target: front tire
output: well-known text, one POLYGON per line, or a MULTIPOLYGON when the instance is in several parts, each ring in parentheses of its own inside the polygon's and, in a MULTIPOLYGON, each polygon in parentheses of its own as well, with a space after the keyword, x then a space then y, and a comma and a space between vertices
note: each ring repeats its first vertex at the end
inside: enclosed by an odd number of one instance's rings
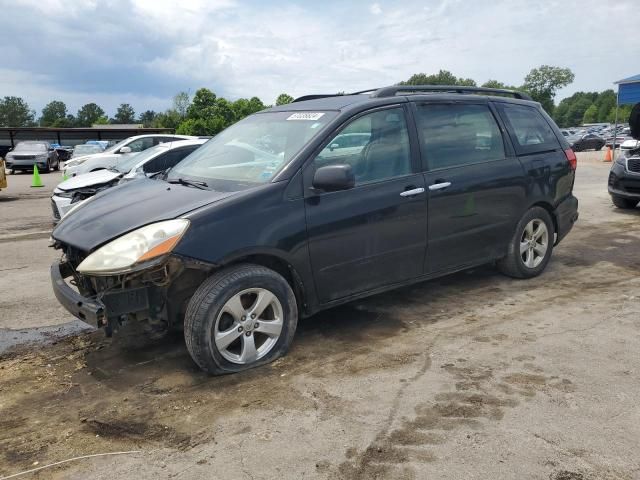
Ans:
POLYGON ((269 363, 286 354, 294 336, 297 324, 298 314, 295 296, 287 281, 275 271, 258 265, 244 264, 222 270, 209 278, 196 290, 187 307, 184 324, 184 335, 187 348, 196 364, 202 369, 212 375, 235 373, 269 363))
POLYGON ((623 209, 631 209, 635 208, 638 203, 638 201, 618 196, 613 196, 612 194, 612 201, 614 205, 618 208, 623 209))
POLYGON ((518 224, 508 247, 508 254, 497 262, 498 269, 503 273, 511 277, 523 279, 537 276, 544 270, 550 259, 552 253, 554 240, 554 226, 549 212, 541 207, 533 207, 527 211, 518 224))

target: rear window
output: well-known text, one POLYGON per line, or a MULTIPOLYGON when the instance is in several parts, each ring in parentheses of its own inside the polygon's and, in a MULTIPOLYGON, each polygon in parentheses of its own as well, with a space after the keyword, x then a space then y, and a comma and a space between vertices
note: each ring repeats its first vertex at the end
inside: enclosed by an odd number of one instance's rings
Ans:
POLYGON ((499 108, 506 123, 517 154, 530 154, 557 149, 559 145, 558 141, 551 127, 545 119, 536 108, 527 106, 507 104, 501 104, 499 108))

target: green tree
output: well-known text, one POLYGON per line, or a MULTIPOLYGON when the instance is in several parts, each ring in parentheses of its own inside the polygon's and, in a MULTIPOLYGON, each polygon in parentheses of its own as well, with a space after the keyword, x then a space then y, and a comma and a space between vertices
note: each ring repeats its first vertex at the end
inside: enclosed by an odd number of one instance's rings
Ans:
POLYGON ((138 120, 138 123, 141 123, 146 128, 152 127, 154 125, 157 114, 152 110, 147 110, 141 114, 138 120))
POLYGON ((113 119, 112 123, 117 124, 131 124, 135 122, 135 112, 133 108, 130 104, 124 103, 119 106, 113 119))
POLYGON ((93 123, 93 124, 98 125, 106 125, 110 123, 109 118, 105 115, 102 116, 97 118, 93 123))
POLYGON ((173 99, 173 109, 182 119, 186 118, 188 109, 190 104, 190 98, 188 92, 183 91, 175 95, 173 99))
POLYGON ((552 113, 554 106, 554 100, 558 90, 572 83, 575 77, 573 73, 570 69, 546 65, 532 69, 527 75, 524 80, 523 89, 529 93, 533 99, 541 103, 543 107, 547 112, 552 113))
POLYGON ((89 103, 82 106, 78 111, 76 117, 76 122, 77 126, 82 127, 90 127, 94 124, 97 124, 100 119, 105 116, 105 112, 101 107, 94 103, 89 103))
POLYGON ((566 122, 568 126, 576 126, 581 125, 586 111, 587 111, 592 104, 592 102, 589 98, 585 97, 581 97, 570 105, 565 116, 566 122))
POLYGON ((408 80, 400 83, 400 85, 458 85, 458 78, 450 72, 445 70, 441 70, 436 74, 428 75, 424 73, 413 74, 408 80))
POLYGON ((11 96, 5 96, 0 102, 0 126, 9 127, 19 127, 34 126, 35 111, 33 111, 25 100, 19 97, 11 96))
POLYGON ((598 118, 598 108, 595 104, 591 104, 589 107, 585 112, 582 120, 583 124, 592 123, 596 123, 598 118))
POLYGON ((597 98, 595 102, 594 102, 598 109, 598 113, 597 122, 607 122, 607 117, 610 111, 615 108, 616 104, 616 94, 611 88, 600 93, 597 98))
POLYGON ((284 105, 293 102, 294 98, 286 93, 281 93, 277 98, 275 104, 279 106, 280 105, 284 105))
POLYGON ((521 88, 514 86, 508 85, 497 80, 495 80, 491 79, 483 83, 481 86, 485 88, 507 89, 510 90, 518 90, 521 88))
POLYGON ((195 93, 192 101, 187 110, 187 118, 194 119, 205 118, 212 115, 216 104, 217 97, 213 92, 206 88, 200 88, 195 93))
POLYGON ((53 126, 58 127, 67 126, 67 108, 65 103, 59 100, 55 100, 48 103, 42 110, 42 115, 39 120, 40 126, 49 127, 53 126))
POLYGON ((180 115, 175 109, 169 109, 162 113, 157 113, 156 117, 152 126, 156 128, 169 128, 176 129, 184 119, 180 115))

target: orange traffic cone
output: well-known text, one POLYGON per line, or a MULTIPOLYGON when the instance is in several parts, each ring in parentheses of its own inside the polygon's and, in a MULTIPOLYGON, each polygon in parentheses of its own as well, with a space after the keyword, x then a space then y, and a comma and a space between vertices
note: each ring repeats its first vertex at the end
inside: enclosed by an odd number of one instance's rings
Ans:
POLYGON ((606 153, 605 155, 604 162, 611 162, 612 160, 612 152, 611 147, 607 147, 606 153))

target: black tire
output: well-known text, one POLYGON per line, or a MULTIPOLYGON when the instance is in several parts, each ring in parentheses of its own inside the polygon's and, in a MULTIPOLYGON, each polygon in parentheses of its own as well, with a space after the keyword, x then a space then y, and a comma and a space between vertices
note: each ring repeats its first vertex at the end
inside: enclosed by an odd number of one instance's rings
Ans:
POLYGON ((520 279, 531 278, 540 275, 547 265, 551 257, 555 238, 555 231, 552 219, 548 211, 541 207, 533 207, 526 212, 519 222, 516 228, 513 236, 509 243, 507 255, 499 260, 497 264, 498 269, 504 274, 511 277, 520 279), (520 252, 520 244, 523 238, 525 227, 533 220, 538 220, 544 222, 548 233, 548 242, 546 251, 542 260, 536 267, 527 267, 520 252))
POLYGON ((287 281, 273 270, 255 264, 243 264, 230 267, 214 274, 201 284, 189 302, 184 319, 184 335, 187 348, 196 364, 203 370, 212 375, 235 373, 266 364, 286 354, 292 342, 297 325, 298 313, 295 296, 287 281), (265 356, 251 363, 240 364, 229 361, 222 356, 212 338, 214 326, 219 313, 229 299, 241 291, 253 288, 265 288, 276 296, 283 310, 283 327, 277 342, 265 356))
POLYGON ((56 163, 56 165, 54 169, 55 171, 59 171, 60 169, 60 160, 58 159, 56 163))
POLYGON ((601 151, 603 147, 603 145, 600 145, 596 146, 596 151, 601 151))
POLYGON ((47 160, 44 170, 43 168, 43 173, 50 173, 52 169, 51 167, 51 163, 50 159, 47 159, 47 160))
POLYGON ((639 201, 635 200, 613 195, 611 196, 613 204, 618 208, 623 209, 631 209, 635 208, 639 201))

